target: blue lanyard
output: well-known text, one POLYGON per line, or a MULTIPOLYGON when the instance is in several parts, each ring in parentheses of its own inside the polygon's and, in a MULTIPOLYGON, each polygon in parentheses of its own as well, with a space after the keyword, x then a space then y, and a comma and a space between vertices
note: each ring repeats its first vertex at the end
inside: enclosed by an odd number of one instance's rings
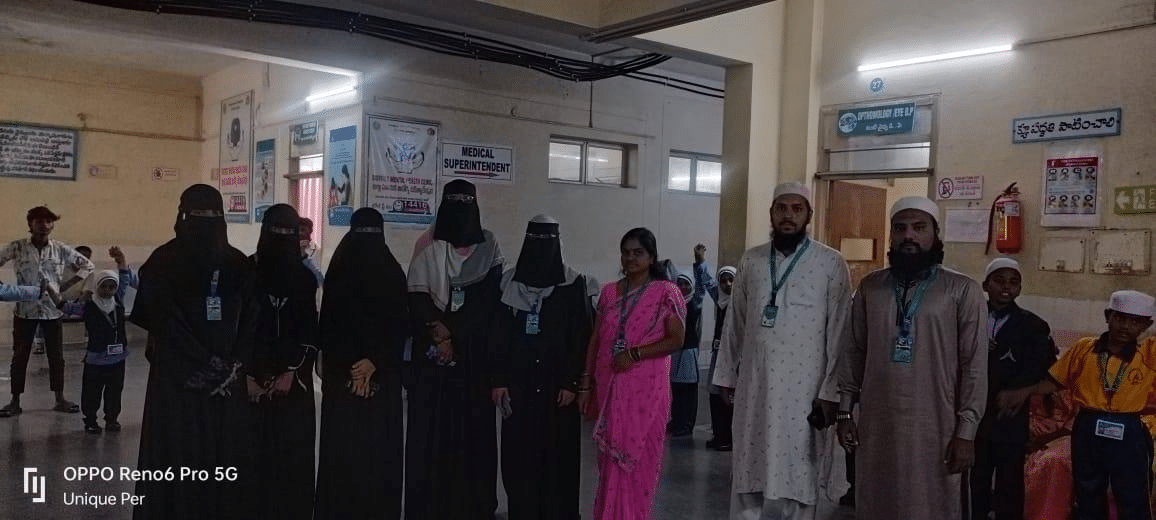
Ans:
POLYGON ((624 280, 623 283, 623 295, 620 301, 618 334, 617 339, 621 340, 625 340, 625 334, 626 320, 633 312, 640 300, 643 294, 650 284, 649 280, 640 288, 636 292, 628 309, 626 305, 626 301, 628 296, 626 292, 629 282, 624 280))
POLYGON ((810 243, 810 239, 804 239, 797 248, 791 261, 780 279, 777 273, 777 256, 778 252, 772 245, 769 257, 769 261, 772 285, 772 289, 770 295, 769 306, 776 306, 777 293, 782 289, 793 270, 808 248, 810 243))
POLYGON ((893 286, 895 300, 897 307, 897 326, 899 327, 901 336, 906 336, 910 334, 912 323, 924 298, 927 288, 933 283, 937 276, 939 271, 937 267, 932 267, 931 271, 925 279, 918 284, 913 297, 909 302, 904 302, 904 292, 900 286, 902 285, 898 278, 894 281, 893 286))

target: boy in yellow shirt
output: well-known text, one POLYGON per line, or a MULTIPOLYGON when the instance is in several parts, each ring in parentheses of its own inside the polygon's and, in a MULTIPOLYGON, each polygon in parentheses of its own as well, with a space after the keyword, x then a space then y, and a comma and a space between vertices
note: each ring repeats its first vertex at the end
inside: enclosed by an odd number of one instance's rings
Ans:
POLYGON ((1137 343, 1137 337, 1152 325, 1156 299, 1138 291, 1125 290, 1113 293, 1105 313, 1108 331, 1098 337, 1084 338, 1071 347, 1049 370, 1049 378, 1031 387, 1001 392, 999 399, 1001 414, 1013 414, 1032 393, 1049 394, 1062 388, 1070 390, 1073 400, 1080 408, 1072 432, 1072 467, 1075 490, 1077 520, 1105 519, 1107 514, 1107 489, 1110 483, 1115 498, 1120 520, 1150 520, 1149 491, 1153 452, 1152 441, 1139 415, 1153 402, 1153 392, 1156 381, 1156 337, 1137 343))

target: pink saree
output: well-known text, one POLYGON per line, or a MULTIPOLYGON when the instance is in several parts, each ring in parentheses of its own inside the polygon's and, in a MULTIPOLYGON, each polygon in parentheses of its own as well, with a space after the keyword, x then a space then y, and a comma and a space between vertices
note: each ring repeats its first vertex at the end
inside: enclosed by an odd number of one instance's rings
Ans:
MULTIPOLYGON (((595 520, 649 520, 657 486, 671 401, 669 357, 644 360, 626 372, 615 374, 611 369, 612 349, 618 334, 620 309, 623 302, 619 293, 620 283, 612 283, 603 288, 598 303, 599 327, 596 332, 598 340, 594 372, 595 386, 594 398, 599 407, 593 436, 598 449, 599 478, 594 507, 595 520)), ((663 281, 649 283, 626 323, 625 331, 628 346, 640 346, 660 340, 665 334, 665 320, 673 315, 685 322, 685 303, 675 284, 663 281)), ((628 309, 634 297, 632 292, 625 301, 628 309)))

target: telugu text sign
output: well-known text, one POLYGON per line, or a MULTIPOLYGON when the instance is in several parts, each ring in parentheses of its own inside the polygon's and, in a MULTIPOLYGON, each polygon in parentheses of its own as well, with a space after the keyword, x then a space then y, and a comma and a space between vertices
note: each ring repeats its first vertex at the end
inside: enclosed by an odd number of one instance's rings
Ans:
POLYGON ((956 176, 941 178, 937 183, 937 187, 936 192, 938 200, 981 200, 983 192, 983 176, 956 176))
POLYGON ((76 180, 77 141, 77 134, 76 130, 9 123, 0 123, 0 176, 17 177, 26 177, 61 180, 76 180))
POLYGON ((1014 119, 1012 123, 1013 143, 1018 144, 1056 140, 1111 136, 1120 135, 1122 123, 1122 109, 1116 108, 1107 110, 1033 117, 1014 119))

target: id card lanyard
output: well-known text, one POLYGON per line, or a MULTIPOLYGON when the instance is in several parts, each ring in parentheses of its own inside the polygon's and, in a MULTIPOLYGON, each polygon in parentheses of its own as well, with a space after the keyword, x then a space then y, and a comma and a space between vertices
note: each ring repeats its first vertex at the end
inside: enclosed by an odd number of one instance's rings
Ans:
POLYGON ((618 333, 613 349, 614 354, 626 350, 626 322, 628 318, 633 312, 650 283, 649 280, 637 290, 628 308, 626 304, 628 296, 625 291, 628 287, 628 282, 623 280, 623 295, 620 303, 618 333))
POLYGON ((1122 360, 1113 381, 1109 384, 1108 377, 1108 365, 1109 353, 1105 351, 1099 353, 1098 357, 1100 372, 1100 379, 1101 385, 1109 401, 1110 402, 1119 388, 1130 363, 1128 360, 1122 360))
POLYGON ((893 285, 895 299, 897 310, 897 325, 899 330, 896 339, 891 359, 893 363, 908 364, 912 362, 913 347, 915 340, 913 328, 913 323, 929 286, 933 283, 938 274, 938 267, 932 267, 931 271, 926 278, 917 285, 913 298, 909 301, 904 301, 905 292, 901 287, 901 282, 897 278, 893 285))
POLYGON ((540 333, 540 308, 542 300, 541 295, 538 296, 530 311, 526 316, 525 327, 525 334, 530 335, 536 335, 540 333))
POLYGON ((780 279, 777 272, 777 260, 778 252, 772 247, 769 257, 769 262, 772 286, 768 302, 764 308, 761 325, 770 328, 774 328, 777 318, 778 309, 777 302, 777 294, 785 285, 788 278, 808 248, 810 243, 810 238, 803 240, 794 254, 794 256, 780 279))
POLYGON ((220 271, 215 269, 211 280, 209 296, 206 299, 206 319, 209 321, 222 321, 222 308, 221 299, 218 295, 218 291, 220 271))
POLYGON ((114 341, 110 344, 106 346, 106 354, 111 355, 117 355, 124 352, 124 346, 119 336, 119 331, 116 308, 114 307, 113 311, 107 314, 106 316, 112 327, 114 335, 114 341))

